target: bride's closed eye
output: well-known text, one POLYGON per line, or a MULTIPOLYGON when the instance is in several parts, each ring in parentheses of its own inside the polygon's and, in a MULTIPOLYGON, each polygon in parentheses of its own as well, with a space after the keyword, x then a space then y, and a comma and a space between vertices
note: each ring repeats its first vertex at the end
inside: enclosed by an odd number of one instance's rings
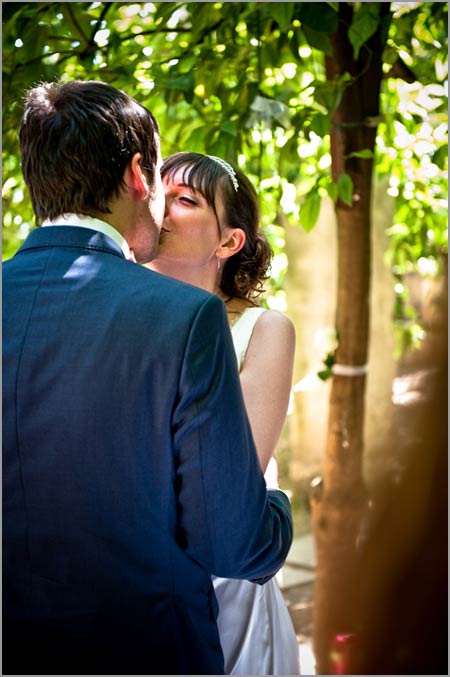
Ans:
POLYGON ((197 206, 198 204, 198 202, 194 199, 192 197, 185 195, 183 195, 179 197, 179 200, 188 204, 194 205, 197 206))

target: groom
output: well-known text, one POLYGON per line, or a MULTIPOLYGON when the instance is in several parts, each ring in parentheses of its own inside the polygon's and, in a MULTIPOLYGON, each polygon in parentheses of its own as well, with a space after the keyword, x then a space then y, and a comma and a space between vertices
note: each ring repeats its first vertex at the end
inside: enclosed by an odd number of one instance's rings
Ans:
POLYGON ((153 115, 125 93, 97 81, 75 81, 64 84, 42 84, 28 92, 20 132, 22 166, 38 224, 15 256, 4 264, 3 298, 4 412, 3 466, 3 606, 4 612, 3 673, 15 674, 222 674, 223 660, 215 619, 217 609, 210 575, 263 581, 273 576, 285 560, 293 535, 288 501, 281 492, 266 492, 244 408, 233 350, 222 302, 213 295, 149 271, 127 259, 147 262, 155 255, 164 211, 158 128, 153 115))

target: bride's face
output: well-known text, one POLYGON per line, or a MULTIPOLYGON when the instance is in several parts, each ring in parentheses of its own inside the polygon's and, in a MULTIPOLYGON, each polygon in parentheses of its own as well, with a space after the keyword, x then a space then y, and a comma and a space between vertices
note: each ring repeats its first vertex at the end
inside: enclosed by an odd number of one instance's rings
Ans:
MULTIPOLYGON (((201 193, 184 184, 182 179, 185 168, 181 167, 169 180, 166 176, 163 180, 166 204, 163 224, 161 232, 157 259, 168 258, 191 264, 196 267, 212 264, 217 265, 215 254, 220 243, 220 227, 213 209, 207 202, 201 193)), ((216 200, 216 209, 219 222, 223 220, 224 210, 222 201, 219 195, 216 200)))

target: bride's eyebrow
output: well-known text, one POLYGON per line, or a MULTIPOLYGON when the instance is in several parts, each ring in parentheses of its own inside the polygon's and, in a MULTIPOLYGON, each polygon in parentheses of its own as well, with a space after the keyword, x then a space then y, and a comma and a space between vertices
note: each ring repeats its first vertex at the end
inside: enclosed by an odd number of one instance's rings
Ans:
POLYGON ((193 190, 195 190, 195 188, 189 184, 185 182, 181 181, 178 181, 176 185, 181 187, 185 187, 189 188, 193 190))
POLYGON ((176 184, 178 187, 187 188, 193 192, 203 197, 204 197, 202 192, 197 188, 189 184, 182 181, 176 184))

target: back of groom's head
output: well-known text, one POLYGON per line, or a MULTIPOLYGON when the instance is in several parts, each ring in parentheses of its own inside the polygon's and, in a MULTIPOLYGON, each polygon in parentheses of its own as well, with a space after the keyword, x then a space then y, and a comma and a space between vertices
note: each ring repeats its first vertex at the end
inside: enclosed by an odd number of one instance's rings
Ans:
POLYGON ((29 90, 24 99, 24 111, 19 132, 23 176, 29 189, 34 210, 38 224, 46 219, 54 219, 64 213, 92 214, 109 212, 109 202, 119 194, 125 169, 135 153, 141 153, 141 165, 146 173, 151 186, 153 186, 159 146, 159 132, 157 122, 150 112, 127 94, 102 82, 74 80, 63 84, 45 82, 29 90))

